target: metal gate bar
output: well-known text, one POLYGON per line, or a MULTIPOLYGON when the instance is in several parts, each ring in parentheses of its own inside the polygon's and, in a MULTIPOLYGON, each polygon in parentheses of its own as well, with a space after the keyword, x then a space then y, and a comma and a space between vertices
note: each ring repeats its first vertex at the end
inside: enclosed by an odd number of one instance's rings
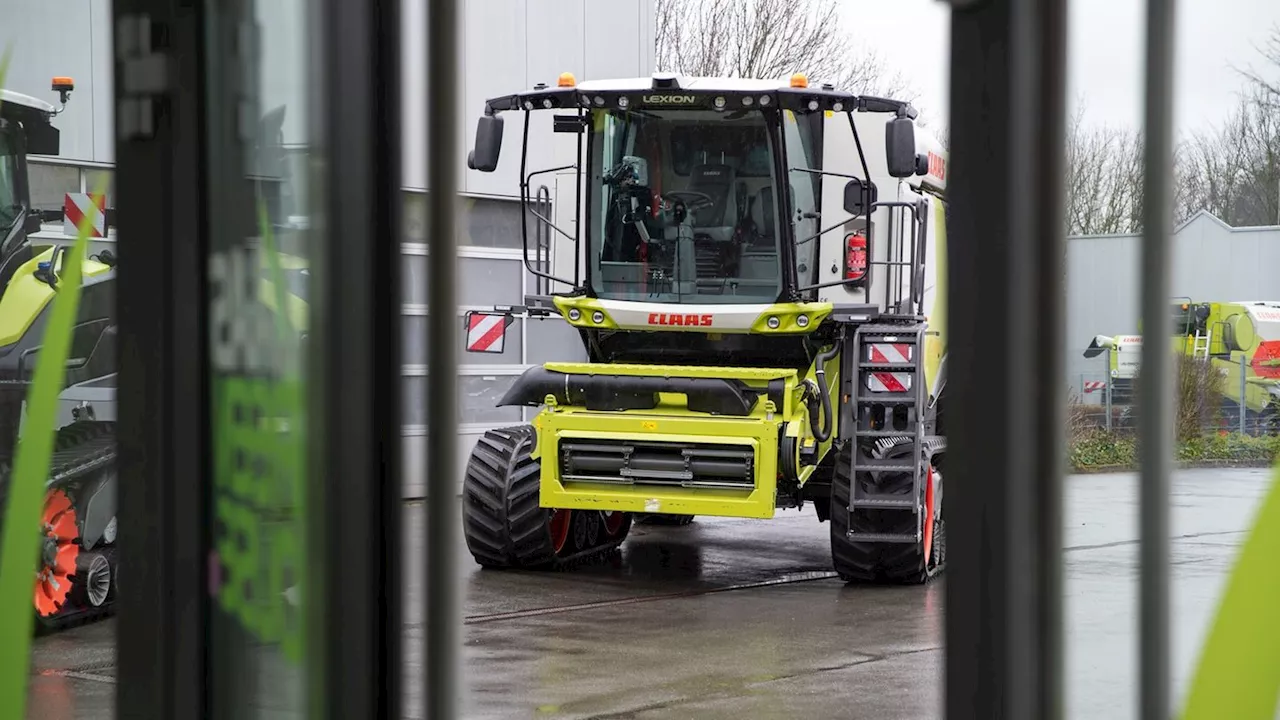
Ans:
MULTIPOLYGON (((1170 717, 1169 654, 1169 478, 1172 464, 1173 430, 1172 360, 1167 345, 1157 342, 1143 342, 1138 390, 1140 487, 1139 500, 1140 532, 1139 647, 1140 717, 1146 720, 1166 720, 1170 717)), ((1147 0, 1146 26, 1143 233, 1141 249, 1141 302, 1143 327, 1154 337, 1169 324, 1170 240, 1172 236, 1172 97, 1175 20, 1173 0, 1147 0)))
POLYGON ((429 270, 428 385, 436 390, 428 393, 427 464, 431 469, 427 479, 426 569, 426 659, 425 716, 433 720, 457 717, 459 637, 461 624, 456 549, 458 514, 453 503, 459 477, 455 426, 456 410, 456 338, 457 322, 455 289, 456 217, 459 83, 458 0, 429 0, 427 16, 428 59, 427 130, 431 161, 428 171, 429 199, 429 270))
POLYGON ((946 716, 951 720, 1009 718, 1062 718, 1062 418, 1060 393, 1039 391, 1042 379, 1062 377, 1064 232, 1061 223, 1065 77, 1065 0, 954 0, 951 32, 952 214, 948 277, 951 396, 943 421, 952 440, 946 471, 963 491, 947 497, 951 541, 947 587, 946 716))

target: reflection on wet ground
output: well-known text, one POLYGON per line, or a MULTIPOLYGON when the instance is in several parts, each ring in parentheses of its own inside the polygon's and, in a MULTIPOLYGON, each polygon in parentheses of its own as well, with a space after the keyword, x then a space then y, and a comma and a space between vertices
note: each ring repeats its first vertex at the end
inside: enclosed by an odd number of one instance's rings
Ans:
MULTIPOLYGON (((944 584, 920 588, 847 588, 830 574, 826 528, 810 513, 791 510, 771 522, 701 518, 686 527, 636 526, 620 552, 596 565, 562 573, 480 572, 459 541, 460 579, 465 595, 464 706, 468 718, 715 718, 824 717, 929 718, 941 716, 944 584)), ((1075 718, 1133 718, 1137 559, 1136 486, 1130 474, 1070 478, 1066 534, 1069 716, 1075 718)), ((1174 484, 1173 596, 1175 691, 1181 692, 1228 571, 1269 478, 1262 470, 1179 471, 1174 484)), ((30 718, 109 718, 114 691, 113 620, 36 641, 30 718)), ((409 717, 421 717, 421 564, 408 557, 405 666, 409 717)), ((421 547, 423 507, 409 505, 406 547, 421 547)))

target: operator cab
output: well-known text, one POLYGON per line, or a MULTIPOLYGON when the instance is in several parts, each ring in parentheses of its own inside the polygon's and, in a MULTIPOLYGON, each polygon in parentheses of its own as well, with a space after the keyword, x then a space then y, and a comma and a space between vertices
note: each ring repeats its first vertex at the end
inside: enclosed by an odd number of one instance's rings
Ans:
POLYGON ((599 199, 588 204, 589 237, 600 237, 591 265, 591 291, 603 299, 663 302, 772 302, 781 291, 773 187, 778 183, 772 159, 775 149, 762 113, 747 111, 725 114, 712 110, 630 111, 618 109, 603 113, 590 139, 589 195, 599 199))
POLYGON ((691 362, 708 355, 702 342, 738 343, 734 353, 768 362, 790 357, 807 364, 814 341, 803 339, 810 317, 787 320, 772 316, 777 306, 834 301, 863 312, 923 315, 925 276, 925 199, 903 191, 908 179, 928 174, 928 158, 918 152, 913 121, 917 113, 908 103, 810 87, 802 74, 779 80, 659 76, 581 83, 566 72, 557 84, 487 100, 467 163, 472 170, 495 172, 503 143, 503 113, 524 111, 519 182, 526 267, 540 287, 521 310, 534 315, 558 314, 591 335, 590 357, 611 360, 691 362), (554 221, 542 204, 530 207, 535 185, 551 174, 555 188, 554 221), (545 110, 557 135, 554 141, 529 135, 545 110), (653 337, 654 326, 687 330, 681 337, 653 337), (745 334, 759 331, 768 337, 722 340, 721 332, 745 334), (551 166, 528 167, 531 145, 551 166), (538 218, 536 247, 531 247, 528 215, 538 218), (582 299, 595 303, 588 313, 564 305, 582 299), (882 243, 872 234, 875 227, 886 228, 882 243))

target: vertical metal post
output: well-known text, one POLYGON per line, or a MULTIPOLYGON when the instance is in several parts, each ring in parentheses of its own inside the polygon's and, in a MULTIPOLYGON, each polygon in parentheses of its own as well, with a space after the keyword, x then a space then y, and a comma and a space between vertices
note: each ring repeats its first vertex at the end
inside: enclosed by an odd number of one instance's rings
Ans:
POLYGON ((1247 407, 1246 403, 1247 383, 1247 361, 1246 356, 1242 353, 1240 357, 1240 370, 1241 374, 1240 387, 1240 397, 1238 402, 1240 431, 1242 435, 1246 433, 1246 425, 1247 407))
POLYGON ((434 0, 427 5, 428 77, 432 78, 427 90, 428 144, 432 161, 428 171, 429 195, 429 279, 428 386, 427 459, 431 471, 427 477, 426 640, 426 718, 444 720, 455 717, 459 628, 462 624, 457 599, 456 564, 457 510, 453 501, 459 479, 456 442, 456 328, 457 324, 455 286, 457 166, 458 48, 458 0, 434 0))
MULTIPOLYGON (((1169 612, 1168 587, 1169 569, 1169 481, 1173 448, 1171 358, 1169 347, 1156 341, 1143 343, 1139 391, 1142 410, 1139 419, 1140 502, 1139 681, 1139 716, 1145 720, 1166 720, 1170 717, 1169 612)), ((1144 228, 1141 250, 1141 303, 1144 328, 1161 328, 1167 323, 1170 279, 1170 239, 1172 235, 1172 97, 1175 20, 1173 0, 1147 0, 1145 77, 1144 228)))
POLYGON ((313 718, 401 718, 403 617, 401 597, 401 475, 399 310, 401 213, 400 0, 325 0, 318 9, 319 40, 310 49, 321 86, 314 104, 320 108, 322 161, 317 163, 326 235, 316 243, 312 285, 322 289, 308 298, 313 319, 308 331, 314 373, 309 376, 314 431, 312 459, 323 482, 323 495, 307 506, 308 532, 328 566, 319 570, 324 591, 308 612, 320 610, 323 687, 308 687, 313 718))
POLYGON ((1065 118, 1065 0, 954 0, 951 18, 952 221, 949 233, 949 372, 966 381, 947 385, 948 470, 965 492, 948 497, 948 558, 946 654, 947 719, 1031 718, 1054 720, 1062 717, 1062 497, 1063 394, 1036 392, 1045 378, 1063 377, 1064 261, 1061 175, 1065 118), (987 329, 994 326, 1011 330, 993 337, 987 329))
POLYGON ((1106 379, 1105 391, 1106 395, 1105 399, 1106 405, 1106 420, 1105 427, 1109 434, 1113 429, 1112 425, 1113 403, 1113 383, 1114 379, 1110 371, 1112 366, 1112 361, 1114 349, 1108 347, 1106 357, 1106 371, 1104 376, 1106 379))

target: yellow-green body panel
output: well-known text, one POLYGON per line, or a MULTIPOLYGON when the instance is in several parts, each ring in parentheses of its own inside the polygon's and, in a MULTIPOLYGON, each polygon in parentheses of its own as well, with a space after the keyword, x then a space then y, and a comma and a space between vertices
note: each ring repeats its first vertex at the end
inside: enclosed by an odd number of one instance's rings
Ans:
MULTIPOLYGON (((19 267, 0 297, 0 347, 18 342, 27 332, 43 310, 56 295, 56 290, 34 276, 41 262, 50 261, 55 249, 50 247, 19 267)), ((82 265, 82 275, 86 280, 100 275, 111 269, 109 265, 85 258, 82 265)), ((60 261, 56 271, 61 272, 63 263, 60 261)))
MULTIPOLYGON (((796 437, 804 445, 815 443, 806 405, 801 401, 803 380, 815 377, 812 368, 804 379, 792 369, 704 367, 579 363, 549 363, 544 367, 556 372, 628 376, 714 378, 739 379, 760 390, 761 398, 749 415, 741 417, 718 416, 689 410, 683 393, 661 393, 654 409, 621 411, 595 411, 549 402, 533 421, 539 437, 533 456, 541 460, 540 502, 543 507, 755 518, 771 518, 775 512, 781 437, 796 437), (723 444, 750 447, 754 456, 755 481, 751 489, 731 489, 564 481, 559 475, 559 446, 562 440, 640 440, 658 442, 723 444), (784 380, 780 407, 766 397, 768 382, 784 380)), ((839 388, 838 359, 828 365, 828 381, 831 388, 839 388)), ((802 468, 800 480, 807 480, 817 465, 802 468)), ((819 445, 818 459, 830 449, 830 440, 819 445)), ((839 404, 833 390, 833 410, 839 404)))
POLYGON ((926 387, 932 392, 936 391, 936 383, 947 346, 946 324, 947 320, 947 263, 946 204, 939 200, 931 203, 934 214, 929 226, 934 230, 932 239, 936 284, 932 306, 926 309, 928 332, 925 342, 924 354, 926 387))

